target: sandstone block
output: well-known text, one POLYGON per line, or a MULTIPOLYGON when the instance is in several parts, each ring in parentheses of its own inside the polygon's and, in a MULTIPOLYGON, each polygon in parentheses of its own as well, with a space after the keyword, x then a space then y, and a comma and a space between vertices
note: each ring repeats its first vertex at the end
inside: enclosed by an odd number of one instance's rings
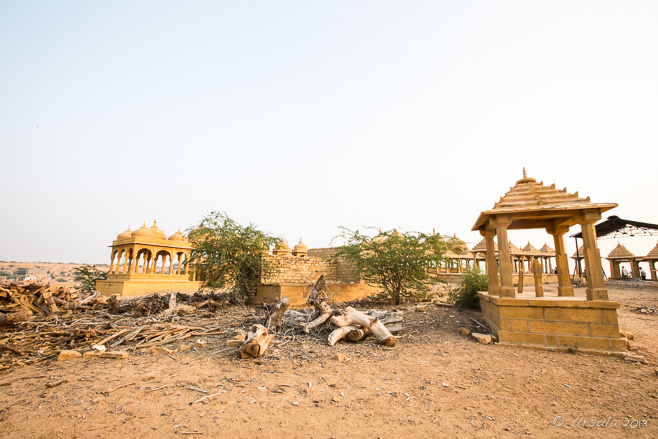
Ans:
POLYGON ((194 347, 198 349, 206 348, 207 346, 207 341, 203 340, 198 340, 194 343, 194 347))
POLYGON ((552 321, 590 322, 601 322, 601 310, 595 309, 569 308, 547 308, 545 311, 545 319, 552 321))
POLYGON ((96 350, 91 350, 93 351, 88 351, 83 353, 82 357, 85 358, 99 358, 101 357, 101 353, 100 352, 96 350))
POLYGON ((622 330, 619 330, 620 335, 624 337, 628 340, 634 340, 634 334, 630 332, 622 330))
POLYGON ((101 358, 122 359, 126 359, 130 356, 127 352, 123 351, 109 351, 101 354, 101 358))
POLYGON ((544 310, 541 308, 519 307, 513 307, 509 306, 505 307, 501 306, 498 313, 501 318, 522 319, 542 319, 544 310))
POLYGON ((500 331, 498 335, 500 342, 517 343, 524 344, 545 345, 545 338, 543 334, 527 333, 510 332, 506 331, 500 331))
POLYGON ((160 346, 156 346, 151 349, 150 352, 153 355, 169 355, 173 353, 173 351, 167 348, 160 346))
POLYGON ((187 350, 191 349, 191 346, 182 344, 178 347, 178 351, 181 352, 187 351, 187 350))
POLYGON ((632 362, 636 362, 640 363, 645 364, 647 363, 646 359, 642 356, 636 355, 625 355, 624 358, 627 361, 632 362))
POLYGON ((607 323, 618 324, 617 310, 615 310, 606 309, 601 311, 602 313, 602 321, 603 323, 607 323))
POLYGON ((82 357, 82 354, 79 352, 71 350, 63 350, 59 353, 57 361, 66 361, 71 360, 78 359, 82 357))
MULTIPOLYGON (((511 331, 522 332, 528 332, 528 325, 529 321, 527 320, 511 320, 511 325, 510 329, 511 331)), ((529 322, 533 322, 535 321, 531 321, 529 322)))
POLYGON ((590 335, 595 336, 618 337, 620 332, 618 328, 618 325, 614 324, 607 324, 609 325, 601 324, 590 324, 590 335))
POLYGON ((461 334, 464 335, 470 335, 471 333, 471 331, 467 329, 462 327, 461 330, 461 334))
POLYGON ((334 355, 334 360, 341 362, 345 361, 346 357, 343 353, 338 353, 334 355))
POLYGON ((588 324, 586 323, 572 323, 545 321, 529 321, 529 331, 534 333, 555 334, 582 335, 589 335, 588 324))
POLYGON ((487 334, 473 333, 471 334, 479 343, 486 344, 491 344, 493 341, 491 335, 487 334))

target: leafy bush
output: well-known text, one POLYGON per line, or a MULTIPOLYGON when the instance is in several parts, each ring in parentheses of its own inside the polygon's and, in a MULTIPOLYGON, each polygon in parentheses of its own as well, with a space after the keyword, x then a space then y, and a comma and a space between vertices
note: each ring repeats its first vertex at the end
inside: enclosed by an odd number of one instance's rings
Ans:
POLYGON ((482 274, 480 268, 474 267, 465 273, 461 286, 457 289, 450 292, 448 298, 448 302, 455 304, 456 307, 462 309, 466 308, 469 309, 480 310, 480 305, 477 293, 480 291, 486 291, 488 288, 488 277, 486 274, 482 274))
POLYGON ((185 263, 192 265, 204 283, 203 287, 216 288, 221 288, 233 286, 234 292, 238 298, 246 298, 256 293, 257 282, 261 274, 268 271, 269 267, 261 255, 269 251, 270 245, 276 244, 279 240, 258 229, 254 224, 242 226, 230 218, 223 212, 211 212, 200 223, 196 228, 190 231, 189 236, 194 245, 191 256, 185 263))
POLYGON ((389 296, 399 305, 404 298, 416 292, 426 291, 436 279, 429 274, 431 269, 444 260, 444 255, 446 248, 445 242, 440 235, 429 235, 415 232, 401 233, 396 230, 384 232, 379 232, 378 236, 372 237, 362 234, 357 230, 352 230, 341 227, 341 232, 338 236, 346 241, 347 245, 343 246, 335 256, 343 258, 352 264, 361 279, 371 285, 382 288, 385 294, 389 296))
MULTIPOLYGON (((96 289, 96 280, 103 280, 107 279, 108 272, 104 271, 98 270, 95 265, 84 265, 82 266, 71 269, 71 273, 75 282, 79 282, 80 285, 78 289, 84 293, 90 293, 96 289)), ((57 278, 57 282, 65 282, 65 278, 57 278)))

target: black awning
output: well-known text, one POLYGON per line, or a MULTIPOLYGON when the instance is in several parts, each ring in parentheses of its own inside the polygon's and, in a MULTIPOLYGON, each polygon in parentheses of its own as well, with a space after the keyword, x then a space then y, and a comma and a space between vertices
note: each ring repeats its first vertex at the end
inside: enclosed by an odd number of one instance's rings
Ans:
MULTIPOLYGON (((658 225, 654 224, 630 220, 622 219, 617 216, 609 216, 607 220, 601 222, 595 226, 596 232, 598 238, 605 237, 610 238, 614 238, 638 236, 651 236, 658 235, 658 225)), ((576 238, 582 238, 582 232, 580 232, 570 236, 576 238)))

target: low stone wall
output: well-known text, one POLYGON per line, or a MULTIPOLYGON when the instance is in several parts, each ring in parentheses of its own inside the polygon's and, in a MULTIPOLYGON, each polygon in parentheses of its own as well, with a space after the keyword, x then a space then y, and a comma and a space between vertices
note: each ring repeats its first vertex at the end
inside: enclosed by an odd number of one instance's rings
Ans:
POLYGON ((96 289, 102 294, 108 296, 114 295, 125 296, 136 296, 167 292, 195 293, 200 287, 203 282, 194 281, 190 281, 187 275, 161 275, 127 274, 125 275, 109 275, 107 280, 100 280, 96 282, 96 289))
POLYGON ((260 283, 268 285, 316 282, 320 275, 324 275, 327 282, 340 282, 344 283, 359 282, 358 275, 357 277, 351 265, 341 258, 297 257, 290 255, 268 255, 263 257, 266 263, 270 266, 271 270, 267 273, 261 276, 260 283))
POLYGON ((497 336, 501 344, 516 345, 546 349, 622 353, 626 351, 626 339, 620 336, 617 316, 618 302, 610 301, 588 301, 583 298, 571 297, 535 297, 527 295, 519 295, 513 298, 501 298, 497 296, 491 296, 486 292, 479 292, 479 296, 484 318, 491 329, 497 336))
MULTIPOLYGON (((287 295, 291 302, 291 307, 307 307, 306 301, 310 293, 314 283, 286 283, 288 284, 267 285, 261 284, 257 286, 257 294, 250 299, 251 304, 259 304, 263 302, 273 302, 287 295)), ((328 298, 330 301, 343 302, 359 299, 378 292, 378 290, 364 283, 342 283, 327 283, 328 298)))

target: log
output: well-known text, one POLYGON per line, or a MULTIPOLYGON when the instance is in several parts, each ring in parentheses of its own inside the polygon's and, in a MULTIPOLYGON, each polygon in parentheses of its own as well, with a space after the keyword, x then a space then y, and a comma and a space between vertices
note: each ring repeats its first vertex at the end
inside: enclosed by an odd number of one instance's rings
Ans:
POLYGON ((376 317, 369 316, 363 313, 358 311, 351 307, 347 307, 345 310, 345 314, 341 316, 334 316, 330 319, 334 325, 341 327, 349 326, 355 323, 369 329, 382 345, 391 347, 396 344, 396 340, 391 333, 381 321, 376 317))
POLYGON ((312 311, 310 310, 301 311, 295 310, 287 310, 284 314, 282 319, 285 326, 298 327, 302 323, 308 323, 312 315, 312 311))
POLYGON ((93 301, 100 296, 101 296, 101 293, 99 291, 95 291, 95 289, 90 295, 83 299, 77 301, 78 304, 86 304, 93 301))
POLYGON ((41 295, 45 301, 48 307, 48 309, 51 313, 55 313, 60 311, 58 308, 56 303, 53 297, 52 293, 49 289, 43 288, 41 291, 41 295))
POLYGON ((324 291, 326 284, 324 279, 324 275, 321 275, 313 287, 307 300, 307 304, 313 305, 320 313, 319 317, 308 323, 300 323, 301 328, 308 334, 313 329, 319 326, 330 318, 332 311, 331 307, 325 302, 326 295, 324 291))
POLYGON ((267 323, 267 328, 271 328, 273 330, 279 329, 282 325, 282 319, 286 311, 290 305, 290 299, 284 295, 278 302, 275 306, 273 310, 270 314, 267 323))
POLYGON ((331 332, 328 338, 328 344, 333 347, 338 341, 344 338, 352 331, 359 330, 359 327, 355 325, 347 325, 349 326, 340 327, 331 332))
POLYGON ((0 314, 0 326, 10 326, 16 323, 20 322, 24 322, 28 321, 30 316, 32 313, 26 310, 22 309, 20 311, 4 314, 0 314))
POLYGON ((308 334, 313 329, 317 327, 327 321, 331 315, 332 311, 331 307, 324 301, 320 301, 317 306, 320 311, 320 316, 308 323, 300 323, 300 327, 302 328, 304 332, 308 334))
POLYGON ((361 327, 351 331, 347 333, 347 339, 352 342, 356 342, 361 340, 365 338, 370 334, 370 330, 367 328, 361 327))
POLYGON ((256 358, 264 355, 274 337, 274 334, 269 334, 266 328, 263 325, 257 324, 252 327, 244 343, 239 349, 239 351, 241 358, 256 358))

